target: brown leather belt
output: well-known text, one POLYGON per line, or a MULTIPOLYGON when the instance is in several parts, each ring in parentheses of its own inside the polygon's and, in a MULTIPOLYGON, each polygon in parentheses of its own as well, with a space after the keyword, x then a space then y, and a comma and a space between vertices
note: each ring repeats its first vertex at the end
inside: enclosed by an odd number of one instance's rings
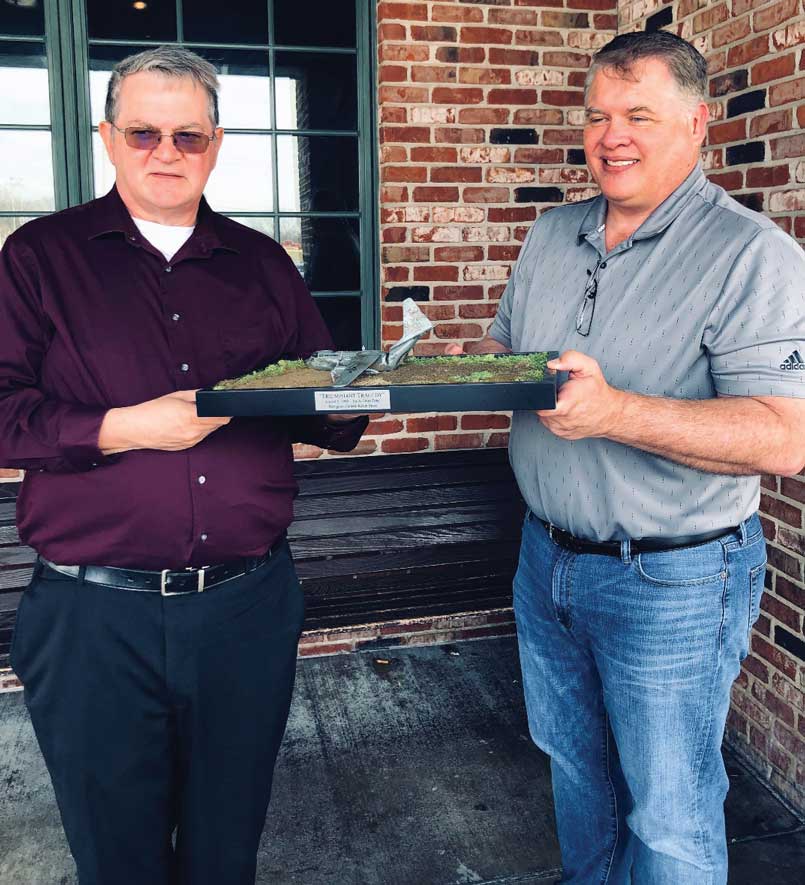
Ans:
MULTIPOLYGON (((621 557, 622 542, 618 540, 606 541, 593 541, 577 538, 569 533, 537 517, 534 517, 543 525, 552 541, 564 549, 580 554, 591 554, 621 557)), ((645 552, 658 552, 702 545, 739 530, 737 526, 699 535, 678 536, 671 538, 652 538, 630 539, 629 544, 630 550, 633 554, 645 552)))

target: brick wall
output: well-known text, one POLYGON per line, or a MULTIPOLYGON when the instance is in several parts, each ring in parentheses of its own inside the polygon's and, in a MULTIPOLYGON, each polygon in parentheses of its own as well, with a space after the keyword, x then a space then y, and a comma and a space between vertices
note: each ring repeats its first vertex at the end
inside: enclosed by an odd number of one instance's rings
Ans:
MULTIPOLYGON (((704 161, 710 177, 746 206, 768 215, 785 231, 805 245, 805 40, 805 11, 802 0, 676 0, 620 0, 619 31, 665 27, 692 41, 708 59, 710 73, 711 119, 704 161)), ((761 617, 752 634, 751 653, 734 688, 727 740, 782 794, 800 809, 805 808, 805 639, 803 635, 805 542, 805 474, 795 478, 764 477, 761 507, 764 529, 769 545, 769 564, 761 617)))

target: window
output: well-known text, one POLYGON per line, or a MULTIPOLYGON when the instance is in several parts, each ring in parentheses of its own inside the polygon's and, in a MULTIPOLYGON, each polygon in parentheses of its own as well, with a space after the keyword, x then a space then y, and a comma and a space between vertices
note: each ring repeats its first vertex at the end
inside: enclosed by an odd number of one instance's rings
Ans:
MULTIPOLYGON (((33 215, 79 202, 108 191, 115 179, 96 129, 102 119, 109 72, 120 59, 144 48, 171 42, 189 47, 215 64, 221 75, 220 112, 226 136, 219 161, 205 192, 213 208, 278 240, 291 256, 312 291, 339 347, 375 346, 379 339, 374 203, 373 78, 371 58, 371 0, 181 0, 0 0, 0 169, 0 227, 7 231, 33 215), (66 144, 53 145, 65 154, 64 199, 59 200, 60 182, 53 180, 50 119, 45 42, 72 15, 72 29, 59 35, 66 94, 75 94, 75 127, 65 122, 66 144), (32 84, 8 90, 3 80, 20 84, 23 69, 32 84), (31 99, 36 82, 38 99, 31 99)), ((54 116, 70 110, 54 106, 54 116)))
POLYGON ((48 68, 46 48, 44 11, 39 3, 23 3, 0 0, 0 245, 8 234, 31 218, 55 209, 54 169, 48 68))

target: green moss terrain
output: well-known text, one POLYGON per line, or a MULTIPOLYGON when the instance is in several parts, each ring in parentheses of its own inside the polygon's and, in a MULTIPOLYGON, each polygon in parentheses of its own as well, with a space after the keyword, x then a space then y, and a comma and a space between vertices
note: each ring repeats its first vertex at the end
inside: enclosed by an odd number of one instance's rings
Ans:
MULTIPOLYGON (((520 381, 538 382, 544 378, 547 354, 541 352, 530 354, 501 354, 419 357, 406 359, 393 371, 363 375, 351 383, 355 387, 403 385, 410 384, 515 382, 520 381)), ((330 372, 311 369, 301 360, 281 360, 265 368, 241 377, 220 382, 215 389, 243 389, 323 387, 331 386, 330 372)))

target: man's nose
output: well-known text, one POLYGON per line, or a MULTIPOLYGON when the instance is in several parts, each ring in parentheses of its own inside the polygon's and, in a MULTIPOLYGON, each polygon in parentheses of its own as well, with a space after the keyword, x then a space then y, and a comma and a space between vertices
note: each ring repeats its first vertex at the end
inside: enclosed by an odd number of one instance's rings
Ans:
POLYGON ((607 147, 612 147, 628 143, 631 139, 631 136, 628 125, 625 121, 620 121, 616 119, 612 119, 607 124, 601 138, 601 143, 607 147))
POLYGON ((161 140, 153 152, 158 159, 164 162, 174 162, 180 155, 180 153, 174 144, 172 133, 162 133, 161 140))

